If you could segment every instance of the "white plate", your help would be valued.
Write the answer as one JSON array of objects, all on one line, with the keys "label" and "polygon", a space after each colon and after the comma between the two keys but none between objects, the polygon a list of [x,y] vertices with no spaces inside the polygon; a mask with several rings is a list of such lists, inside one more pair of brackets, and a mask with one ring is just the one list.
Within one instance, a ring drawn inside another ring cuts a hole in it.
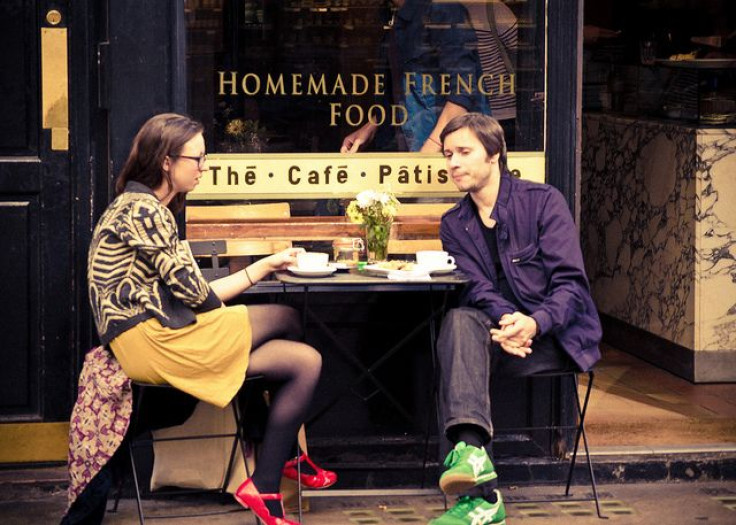
[{"label": "white plate", "polygon": [[370,275],[381,277],[387,277],[390,272],[397,270],[392,270],[385,268],[383,268],[377,264],[371,264],[364,266],[363,270]]},{"label": "white plate", "polygon": [[379,277],[384,277],[395,280],[429,280],[429,274],[418,266],[414,266],[413,270],[399,270],[383,268],[378,264],[364,266],[364,270],[367,274]]},{"label": "white plate", "polygon": [[323,277],[328,276],[334,273],[337,269],[334,265],[329,265],[325,268],[313,269],[301,269],[296,266],[289,266],[287,269],[294,274],[301,277]]},{"label": "white plate", "polygon": [[450,264],[445,266],[432,268],[427,270],[431,274],[436,274],[438,275],[450,273],[456,270],[457,266],[454,264]]}]

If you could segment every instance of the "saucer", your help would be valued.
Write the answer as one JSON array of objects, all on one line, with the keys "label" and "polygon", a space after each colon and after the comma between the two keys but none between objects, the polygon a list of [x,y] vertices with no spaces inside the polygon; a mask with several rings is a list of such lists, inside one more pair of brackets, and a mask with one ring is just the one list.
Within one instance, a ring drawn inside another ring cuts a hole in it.
[{"label": "saucer", "polygon": [[[425,270],[430,274],[435,274],[439,275],[453,272],[458,267],[454,264],[449,264],[443,266],[428,268]],[[424,267],[419,266],[423,269]]]},{"label": "saucer", "polygon": [[334,265],[330,265],[321,268],[303,269],[296,266],[289,266],[287,269],[295,275],[302,277],[323,277],[328,276],[334,273],[337,269]]},{"label": "saucer", "polygon": [[351,262],[349,263],[345,262],[333,262],[328,265],[333,267],[338,271],[347,271],[353,268],[357,267],[357,263]]}]

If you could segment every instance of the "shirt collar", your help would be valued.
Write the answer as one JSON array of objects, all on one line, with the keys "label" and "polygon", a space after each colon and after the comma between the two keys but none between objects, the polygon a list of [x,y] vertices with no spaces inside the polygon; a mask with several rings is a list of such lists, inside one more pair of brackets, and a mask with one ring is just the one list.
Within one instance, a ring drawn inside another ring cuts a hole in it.
[{"label": "shirt collar", "polygon": [[[500,222],[499,211],[502,207],[505,209],[511,193],[511,176],[507,171],[501,174],[499,189],[499,191],[496,202],[492,211],[491,216],[496,222]],[[467,220],[474,217],[472,216],[477,213],[477,208],[474,202],[470,196],[470,194],[466,194],[463,200],[465,204],[462,208],[462,219]]]},{"label": "shirt collar", "polygon": [[124,193],[143,193],[152,195],[155,197],[154,191],[149,187],[139,182],[135,181],[128,181],[125,186]]}]

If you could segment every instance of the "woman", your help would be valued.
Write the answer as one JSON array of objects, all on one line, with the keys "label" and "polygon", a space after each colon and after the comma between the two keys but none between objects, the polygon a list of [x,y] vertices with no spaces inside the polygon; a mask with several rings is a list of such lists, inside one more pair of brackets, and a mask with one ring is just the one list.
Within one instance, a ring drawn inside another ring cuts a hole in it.
[{"label": "woman", "polygon": [[[223,302],[233,298],[272,272],[295,264],[296,247],[258,260],[241,271],[207,284],[202,276],[186,244],[179,241],[174,213],[182,209],[186,193],[196,188],[206,165],[205,144],[202,125],[182,115],[160,114],[147,121],[136,135],[129,156],[116,183],[117,198],[107,208],[95,229],[89,253],[89,296],[101,343],[109,347],[130,379],[153,383],[166,383],[199,399],[224,408],[240,390],[246,374],[258,374],[278,385],[273,393],[257,470],[239,488],[234,497],[268,525],[288,525],[297,523],[284,518],[278,487],[283,473],[294,476],[294,460],[284,469],[320,374],[321,356],[316,350],[297,340],[300,335],[299,317],[293,309],[282,305],[223,306]],[[315,467],[317,475],[334,483],[334,475]],[[313,466],[305,461],[308,475]]]}]

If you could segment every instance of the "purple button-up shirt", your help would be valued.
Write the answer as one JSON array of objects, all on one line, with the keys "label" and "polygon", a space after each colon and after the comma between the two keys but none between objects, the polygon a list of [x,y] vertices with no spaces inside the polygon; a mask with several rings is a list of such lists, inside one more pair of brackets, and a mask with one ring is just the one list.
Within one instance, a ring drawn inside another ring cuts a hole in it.
[{"label": "purple button-up shirt", "polygon": [[[599,317],[590,293],[575,225],[562,193],[550,186],[521,180],[502,174],[497,202],[491,216],[497,223],[497,241],[502,266],[510,285],[522,308],[521,312],[534,318],[538,326],[538,335],[552,335],[582,370],[589,370],[600,358],[599,344],[602,333]],[[497,285],[495,271],[488,248],[475,215],[475,207],[468,195],[442,217],[440,235],[444,249],[454,257],[458,266],[470,280],[462,300],[463,304],[483,310],[496,322],[505,314],[515,312],[518,308],[502,297]]]}]

